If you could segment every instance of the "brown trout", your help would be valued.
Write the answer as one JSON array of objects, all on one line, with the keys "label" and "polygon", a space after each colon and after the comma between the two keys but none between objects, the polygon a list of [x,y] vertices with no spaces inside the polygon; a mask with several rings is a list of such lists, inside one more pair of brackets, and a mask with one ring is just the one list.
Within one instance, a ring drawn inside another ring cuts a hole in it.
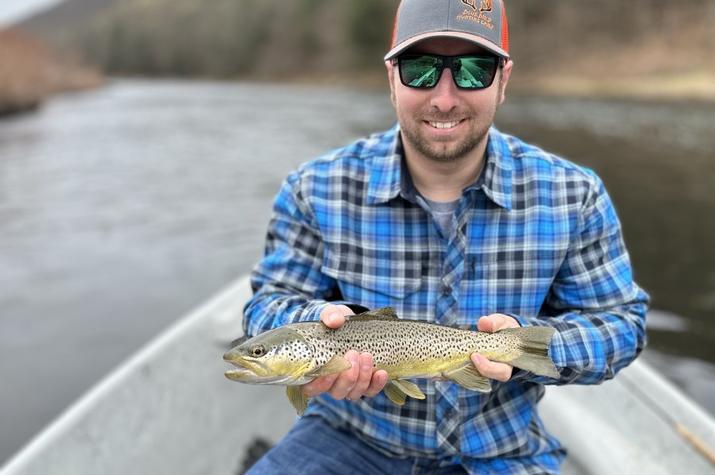
[{"label": "brown trout", "polygon": [[494,333],[478,332],[421,321],[398,319],[393,309],[385,308],[351,316],[342,327],[332,330],[320,322],[304,322],[286,325],[263,333],[239,343],[224,355],[224,359],[237,367],[224,373],[227,378],[244,383],[286,385],[288,398],[299,414],[303,414],[308,402],[300,387],[318,377],[340,372],[352,366],[343,356],[349,349],[372,354],[375,368],[388,372],[388,382],[384,389],[386,395],[394,404],[403,405],[407,396],[419,399],[426,398],[418,386],[407,379],[418,378],[443,378],[474,391],[487,392],[491,390],[490,381],[480,374],[469,358],[475,351],[494,361],[503,362],[538,375],[557,378],[559,374],[547,351],[555,329],[548,327],[530,327],[507,329]]}]

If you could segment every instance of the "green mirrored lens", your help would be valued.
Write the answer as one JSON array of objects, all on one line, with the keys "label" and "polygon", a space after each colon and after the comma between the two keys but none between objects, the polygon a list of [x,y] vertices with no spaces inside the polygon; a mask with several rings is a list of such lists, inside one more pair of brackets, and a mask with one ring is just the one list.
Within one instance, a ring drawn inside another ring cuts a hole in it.
[{"label": "green mirrored lens", "polygon": [[462,57],[455,60],[453,76],[456,85],[461,88],[477,89],[482,88],[489,87],[494,79],[497,63],[497,57]]},{"label": "green mirrored lens", "polygon": [[474,55],[452,56],[426,55],[406,55],[399,58],[400,79],[404,85],[415,88],[433,88],[439,81],[444,67],[450,67],[454,82],[461,89],[482,89],[490,86],[495,76],[499,59],[495,56],[478,56]]},{"label": "green mirrored lens", "polygon": [[402,77],[402,82],[410,87],[425,88],[429,88],[435,86],[439,79],[439,73],[442,71],[441,62],[438,58],[431,56],[420,56],[401,59],[400,65],[400,73]]}]

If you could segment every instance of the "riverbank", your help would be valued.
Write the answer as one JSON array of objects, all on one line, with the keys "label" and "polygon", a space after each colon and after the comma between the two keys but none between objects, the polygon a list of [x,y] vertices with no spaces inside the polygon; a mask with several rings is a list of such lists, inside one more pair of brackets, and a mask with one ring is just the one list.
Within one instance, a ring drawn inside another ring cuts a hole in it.
[{"label": "riverbank", "polygon": [[597,99],[614,98],[653,101],[694,101],[715,102],[715,72],[700,71],[678,74],[657,74],[625,76],[608,79],[595,77],[588,75],[544,75],[537,73],[527,73],[520,75],[517,69],[510,82],[509,91],[521,95],[558,96],[563,97],[585,97]]},{"label": "riverbank", "polygon": [[73,90],[80,90],[96,87],[103,83],[102,74],[96,69],[83,65],[78,61],[56,52],[40,40],[17,29],[2,29],[0,33],[0,117],[35,109],[52,94]]},{"label": "riverbank", "polygon": [[[301,82],[386,87],[381,59],[388,47],[397,0],[366,0],[358,2],[331,2],[327,0],[282,1],[218,0],[206,9],[199,0],[131,0],[94,2],[90,0],[68,0],[21,24],[53,45],[68,47],[105,71],[108,75],[259,80],[264,81],[289,81],[297,75]],[[715,100],[715,69],[708,60],[715,45],[711,26],[715,20],[715,3],[704,0],[684,0],[676,4],[656,0],[584,2],[546,2],[531,0],[509,4],[510,51],[516,62],[511,91],[521,94],[684,100]]]},{"label": "riverbank", "polygon": [[[518,62],[509,84],[508,95],[517,95],[521,97],[547,97],[605,99],[617,99],[642,101],[697,102],[715,103],[715,71],[696,71],[679,74],[665,74],[659,73],[624,76],[607,80],[587,74],[546,74],[542,72],[518,69]],[[385,70],[367,72],[360,74],[297,74],[278,82],[272,76],[250,75],[235,79],[236,81],[278,84],[341,86],[371,91],[387,91],[388,85]]]}]

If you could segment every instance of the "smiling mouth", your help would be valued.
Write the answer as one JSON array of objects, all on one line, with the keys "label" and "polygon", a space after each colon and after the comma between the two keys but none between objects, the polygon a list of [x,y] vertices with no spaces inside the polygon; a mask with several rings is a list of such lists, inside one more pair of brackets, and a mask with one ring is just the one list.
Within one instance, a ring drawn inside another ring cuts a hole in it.
[{"label": "smiling mouth", "polygon": [[455,121],[425,121],[430,127],[440,130],[446,130],[454,128],[464,120],[457,120]]}]

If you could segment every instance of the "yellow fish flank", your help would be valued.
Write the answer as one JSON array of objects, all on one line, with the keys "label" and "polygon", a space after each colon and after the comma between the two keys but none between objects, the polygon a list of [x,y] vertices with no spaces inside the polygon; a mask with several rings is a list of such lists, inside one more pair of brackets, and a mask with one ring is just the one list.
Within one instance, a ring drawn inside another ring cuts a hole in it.
[{"label": "yellow fish flank", "polygon": [[383,391],[393,403],[403,405],[407,396],[419,399],[426,398],[418,386],[406,379],[419,378],[444,378],[474,391],[487,392],[491,390],[490,381],[479,373],[470,360],[470,354],[477,352],[494,361],[503,362],[538,375],[557,378],[559,374],[547,352],[555,329],[548,327],[531,327],[508,329],[493,333],[471,331],[427,322],[399,319],[390,307],[353,316],[339,329],[330,329],[320,322],[307,322],[291,324],[268,331],[240,343],[225,354],[224,359],[237,367],[224,373],[231,380],[254,384],[286,385],[288,397],[299,414],[303,414],[308,402],[299,386],[319,377],[340,372],[352,366],[343,356],[348,350],[372,353],[375,367],[387,371],[389,379]]}]

